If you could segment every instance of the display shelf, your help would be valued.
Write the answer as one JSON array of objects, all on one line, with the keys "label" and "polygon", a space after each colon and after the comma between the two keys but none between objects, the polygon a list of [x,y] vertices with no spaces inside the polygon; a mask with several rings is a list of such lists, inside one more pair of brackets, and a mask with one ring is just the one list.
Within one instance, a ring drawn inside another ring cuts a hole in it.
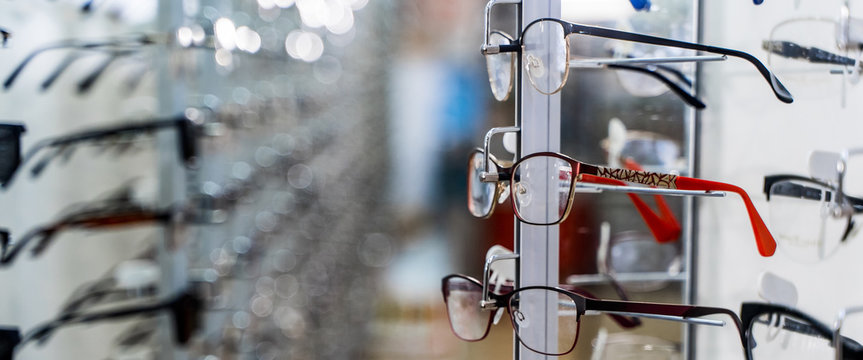
[{"label": "display shelf", "polygon": [[[659,281],[684,282],[688,280],[688,275],[685,271],[674,274],[670,274],[666,272],[640,272],[638,273],[623,273],[615,274],[614,279],[619,283],[643,282],[650,281]],[[588,285],[608,284],[610,279],[608,275],[600,274],[579,274],[575,275],[571,275],[566,278],[566,284],[579,286]]]}]

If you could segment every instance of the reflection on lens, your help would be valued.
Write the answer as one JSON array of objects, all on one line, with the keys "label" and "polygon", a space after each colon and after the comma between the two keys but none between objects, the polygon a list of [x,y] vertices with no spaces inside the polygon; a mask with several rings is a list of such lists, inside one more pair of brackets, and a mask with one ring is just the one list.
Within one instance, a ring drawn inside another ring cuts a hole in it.
[{"label": "reflection on lens", "polygon": [[[572,170],[568,162],[556,157],[544,156],[537,156],[521,161],[513,170],[512,194],[516,213],[522,221],[535,224],[552,224],[560,221],[565,215],[569,205],[569,194],[573,185]],[[532,200],[537,196],[549,196],[549,201],[545,202]]]},{"label": "reflection on lens", "polygon": [[838,247],[848,225],[848,217],[836,217],[832,215],[836,205],[831,203],[833,192],[829,189],[817,184],[810,182],[788,180],[775,183],[771,187],[769,193],[770,229],[779,244],[779,249],[796,260],[806,262],[814,262],[825,258],[833,253]]},{"label": "reflection on lens", "polygon": [[485,311],[479,306],[482,299],[482,289],[481,285],[467,279],[459,277],[449,277],[444,286],[444,293],[448,316],[453,332],[460,338],[467,341],[476,341],[482,339],[485,335],[489,327],[491,318],[491,311]]},{"label": "reflection on lens", "polygon": [[[528,289],[520,290],[510,298],[509,308],[513,326],[516,330],[519,339],[525,347],[537,352],[554,355],[560,355],[568,353],[574,348],[577,339],[579,327],[577,306],[572,298],[561,292],[549,289]],[[546,325],[546,309],[557,309],[552,311],[556,311],[556,323]],[[557,342],[550,342],[545,339],[558,338]]]},{"label": "reflection on lens", "polygon": [[[507,99],[512,87],[514,59],[514,53],[509,52],[507,53],[502,53],[485,55],[490,84],[495,99],[499,101],[504,101]],[[490,34],[489,40],[491,45],[509,45],[512,38],[501,32],[495,31]]]},{"label": "reflection on lens", "polygon": [[553,94],[561,89],[568,74],[568,44],[564,34],[563,26],[559,23],[552,21],[540,21],[527,28],[523,34],[524,54],[523,62],[531,84],[540,92],[544,94]]},{"label": "reflection on lens", "polygon": [[[610,241],[607,259],[609,271],[613,274],[629,273],[662,272],[673,274],[679,271],[679,251],[675,243],[667,243],[663,244],[657,243],[650,234],[636,231],[629,231],[615,234]],[[626,282],[621,284],[628,291],[644,292],[658,290],[666,286],[666,281],[642,281]]]},{"label": "reflection on lens", "polygon": [[788,315],[774,313],[772,314],[763,314],[754,319],[750,328],[751,339],[754,343],[752,350],[752,359],[834,359],[834,354],[830,338],[817,332],[812,325],[807,322]]},{"label": "reflection on lens", "polygon": [[[492,209],[496,187],[496,182],[482,182],[480,176],[484,169],[483,163],[484,157],[482,152],[477,151],[472,154],[469,161],[468,178],[468,209],[473,216],[482,218],[490,215]],[[490,174],[496,174],[496,167],[490,163],[488,167]]]},{"label": "reflection on lens", "polygon": [[605,341],[596,345],[599,360],[679,360],[683,358],[680,349],[680,345],[665,339],[649,336],[626,333],[614,333],[607,336]]}]

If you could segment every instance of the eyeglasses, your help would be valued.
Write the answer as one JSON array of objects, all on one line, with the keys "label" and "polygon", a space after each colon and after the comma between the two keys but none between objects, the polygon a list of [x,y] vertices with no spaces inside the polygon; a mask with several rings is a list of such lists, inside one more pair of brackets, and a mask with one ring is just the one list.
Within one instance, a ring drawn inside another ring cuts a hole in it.
[{"label": "eyeglasses", "polygon": [[782,305],[746,302],[741,305],[741,319],[746,336],[747,359],[772,359],[795,358],[818,359],[835,359],[838,352],[843,355],[840,359],[858,359],[863,358],[863,347],[858,342],[846,337],[834,337],[834,330],[808,315],[796,309]]},{"label": "eyeglasses", "polygon": [[[566,22],[558,19],[544,18],[533,21],[525,27],[521,40],[511,40],[501,34],[489,39],[491,46],[484,46],[483,55],[502,55],[486,61],[494,61],[494,75],[489,71],[491,80],[506,82],[504,69],[513,62],[512,56],[505,56],[505,52],[518,52],[522,54],[529,81],[536,90],[544,94],[553,94],[561,90],[567,79],[570,67],[570,58],[569,35],[574,34],[592,36],[700,51],[744,59],[754,65],[770,86],[777,98],[781,101],[791,103],[794,99],[781,82],[754,56],[741,51],[680,41],[647,35]],[[496,85],[492,84],[493,91],[499,98],[500,91],[510,86]]]},{"label": "eyeglasses", "polygon": [[69,314],[37,326],[22,337],[17,329],[0,332],[0,359],[12,359],[15,352],[19,350],[28,343],[35,341],[43,342],[49,335],[62,328],[76,324],[91,323],[138,316],[152,316],[167,310],[172,316],[175,333],[175,341],[179,344],[184,344],[188,342],[200,326],[200,312],[203,307],[202,301],[195,295],[187,291],[183,291],[178,294],[153,304],[129,306],[96,312]]},{"label": "eyeglasses", "polygon": [[764,190],[769,206],[769,218],[771,227],[782,244],[782,249],[795,259],[806,262],[812,262],[824,259],[833,254],[854,232],[856,224],[852,216],[863,212],[863,199],[842,194],[836,186],[811,178],[795,175],[772,175],[764,177]]},{"label": "eyeglasses", "polygon": [[[510,193],[508,178],[499,176],[496,182],[485,181],[481,180],[485,171],[483,164],[485,157],[484,151],[476,148],[471,154],[468,164],[468,210],[474,216],[480,218],[487,218],[493,213],[496,205],[505,202]],[[681,228],[679,224],[665,201],[661,196],[656,195],[655,199],[660,211],[659,216],[651,208],[638,194],[628,193],[630,199],[658,242],[670,242],[678,239]],[[493,155],[488,155],[489,162],[492,173],[502,175],[511,172],[512,166],[504,168]],[[586,181],[591,183],[624,186],[625,182],[604,178],[593,178]]]},{"label": "eyeglasses", "polygon": [[[725,322],[700,317],[717,314],[724,314],[730,316],[739,328],[740,323],[735,313],[726,309],[694,306],[605,300],[600,300],[556,287],[534,286],[524,287],[502,295],[488,293],[492,301],[481,306],[480,301],[483,297],[481,285],[475,280],[461,275],[450,275],[442,279],[442,290],[452,328],[456,335],[466,341],[477,341],[483,339],[491,322],[492,310],[505,307],[510,316],[511,322],[519,342],[532,351],[546,355],[559,356],[571,352],[577,344],[581,316],[601,314],[654,318],[704,325],[723,326]],[[556,307],[557,341],[551,344],[538,337],[539,332],[533,330],[534,318],[544,318],[547,306]]]},{"label": "eyeglasses", "polygon": [[0,38],[2,38],[2,46],[5,48],[9,39],[12,35],[11,32],[8,31],[2,28],[0,28]]},{"label": "eyeglasses", "polygon": [[[687,103],[695,108],[702,109],[707,106],[689,90],[684,89],[684,87],[691,87],[691,82],[677,70],[667,66],[659,65],[653,65],[625,64],[626,60],[622,59],[608,64],[600,62],[585,63],[580,65],[591,67],[599,67],[616,70],[622,70],[645,75],[657,80]],[[509,96],[514,82],[515,60],[514,54],[502,51],[498,53],[485,55],[488,75],[494,97],[499,101],[505,101]],[[495,30],[490,32],[489,41],[495,46],[504,47],[517,43],[511,36],[501,31]],[[678,79],[679,83],[673,80],[674,78]]]},{"label": "eyeglasses", "polygon": [[771,29],[769,37],[762,42],[762,48],[767,51],[767,62],[776,73],[783,78],[801,99],[815,99],[840,96],[844,106],[846,88],[849,84],[853,85],[859,81],[861,65],[858,59],[861,53],[858,47],[847,44],[848,22],[850,18],[846,15],[839,20],[833,18],[811,17],[794,18],[781,21]]},{"label": "eyeglasses", "polygon": [[[727,191],[737,193],[743,200],[750,219],[759,253],[763,256],[770,256],[775,252],[776,243],[745,191],[736,185],[662,173],[610,168],[583,163],[558,153],[548,152],[535,153],[523,157],[511,167],[503,168],[489,160],[489,172],[476,175],[485,163],[484,153],[476,151],[470,156],[468,185],[469,193],[469,208],[472,214],[482,217],[489,214],[499,192],[499,182],[509,180],[512,206],[516,217],[523,222],[534,225],[552,225],[562,222],[568,215],[571,209],[577,181],[604,183],[622,181],[657,187],[663,189],[673,189],[695,191]],[[547,201],[533,201],[534,197],[544,197],[553,192],[557,194]]]},{"label": "eyeglasses", "polygon": [[34,161],[38,154],[45,153],[31,169],[31,175],[38,176],[50,161],[63,155],[68,155],[81,143],[109,144],[116,143],[127,144],[129,140],[141,136],[151,134],[161,129],[168,128],[175,128],[178,133],[178,141],[179,155],[184,163],[188,165],[194,161],[197,154],[197,133],[195,123],[183,115],[172,119],[146,121],[127,125],[113,126],[79,132],[74,134],[42,140],[31,146],[22,158],[20,146],[20,136],[26,130],[22,125],[14,124],[0,124],[0,182],[0,186],[8,187],[14,179],[16,174],[26,163]]}]

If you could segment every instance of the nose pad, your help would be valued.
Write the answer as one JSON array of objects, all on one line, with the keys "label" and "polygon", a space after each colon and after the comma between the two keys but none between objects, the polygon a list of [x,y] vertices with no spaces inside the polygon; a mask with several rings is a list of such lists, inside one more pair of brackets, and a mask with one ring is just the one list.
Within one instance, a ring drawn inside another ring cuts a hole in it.
[{"label": "nose pad", "polygon": [[526,63],[527,69],[531,75],[537,78],[540,78],[544,76],[546,72],[545,66],[541,58],[537,57],[532,54],[528,54],[526,57]]},{"label": "nose pad", "polygon": [[502,185],[500,189],[501,193],[499,197],[498,198],[498,204],[503,204],[508,198],[510,194],[510,189],[509,184],[504,184],[506,185]]},{"label": "nose pad", "polygon": [[528,183],[523,181],[516,184],[516,189],[515,187],[516,192],[515,197],[516,195],[516,200],[521,207],[525,207],[530,205],[532,196],[532,192],[530,191],[530,187]]},{"label": "nose pad", "polygon": [[513,314],[514,319],[515,319],[517,324],[522,328],[529,328],[530,326],[530,322],[526,315],[524,314],[519,310],[515,310]]},{"label": "nose pad", "polygon": [[493,320],[493,324],[497,325],[502,316],[504,308],[498,308],[495,313]]}]

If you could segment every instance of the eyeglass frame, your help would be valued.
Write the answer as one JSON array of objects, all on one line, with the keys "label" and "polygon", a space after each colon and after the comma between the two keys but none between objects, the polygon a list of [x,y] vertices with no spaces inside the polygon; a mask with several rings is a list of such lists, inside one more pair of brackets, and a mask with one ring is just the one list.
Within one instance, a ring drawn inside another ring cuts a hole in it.
[{"label": "eyeglass frame", "polygon": [[[699,319],[700,316],[723,314],[730,316],[737,327],[742,341],[744,340],[740,320],[734,312],[729,309],[698,306],[628,301],[604,300],[592,298],[558,287],[544,286],[526,286],[504,294],[488,294],[494,303],[485,305],[485,309],[497,309],[501,304],[505,304],[517,337],[521,343],[530,350],[541,354],[555,356],[564,355],[572,351],[577,343],[578,337],[576,332],[575,340],[570,349],[563,353],[557,354],[538,351],[524,344],[519,335],[517,325],[514,321],[509,308],[509,299],[516,294],[528,290],[545,290],[562,294],[571,298],[576,305],[579,319],[582,315],[606,314],[650,318],[694,324],[717,326],[725,326],[725,321],[709,319]],[[442,291],[445,301],[447,300],[446,281],[452,277],[469,278],[463,275],[453,274],[442,279]],[[579,328],[580,328],[580,320],[576,320]]]},{"label": "eyeglass frame", "polygon": [[[584,25],[553,18],[541,18],[533,21],[524,27],[523,33],[536,24],[547,21],[558,23],[562,26],[564,34],[564,41],[566,45],[566,60],[567,64],[563,80],[559,88],[551,93],[556,93],[565,85],[569,71],[569,44],[568,37],[573,34],[592,36],[627,41],[707,52],[740,58],[749,62],[754,65],[762,76],[768,83],[777,99],[785,103],[793,103],[793,97],[787,89],[771,71],[759,60],[754,56],[742,51],[676,40],[607,28]],[[495,54],[501,52],[523,52],[523,36],[517,40],[518,44],[494,47],[489,46],[482,49],[483,54]]]},{"label": "eyeglass frame", "polygon": [[[511,174],[501,170],[496,174],[482,174],[481,181],[486,182],[497,182],[501,174],[509,176],[511,184],[515,175],[514,169],[523,162],[532,158],[541,156],[557,158],[567,162],[572,170],[571,183],[565,212],[557,221],[550,223],[538,223],[524,220],[520,214],[516,206],[515,186],[510,185],[513,210],[517,218],[524,223],[532,225],[557,225],[567,218],[570,213],[577,183],[582,181],[603,183],[608,181],[608,179],[658,187],[657,189],[623,186],[618,187],[627,191],[639,189],[650,190],[678,190],[694,192],[685,195],[708,194],[712,191],[729,191],[737,193],[742,199],[749,216],[759,253],[763,256],[770,256],[775,253],[776,243],[766,225],[745,190],[735,185],[713,181],[662,173],[622,169],[616,169],[584,163],[559,153],[553,152],[538,152],[524,156],[507,169]],[[582,173],[582,168],[587,171]]]}]

